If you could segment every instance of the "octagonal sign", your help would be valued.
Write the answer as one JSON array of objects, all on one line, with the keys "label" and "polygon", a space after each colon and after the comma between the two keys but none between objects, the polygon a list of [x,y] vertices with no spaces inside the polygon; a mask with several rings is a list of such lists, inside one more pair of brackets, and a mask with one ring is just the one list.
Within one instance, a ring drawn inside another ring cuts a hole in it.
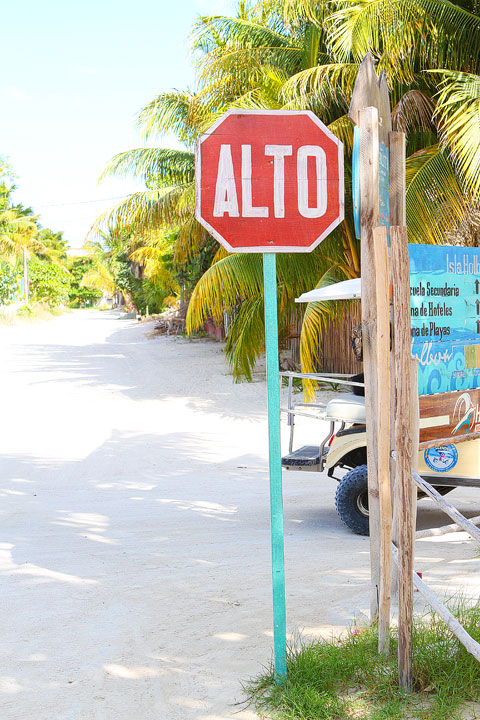
[{"label": "octagonal sign", "polygon": [[310,252],[344,219],[343,145],[312,112],[308,111],[228,111],[196,143],[196,218],[229,252]]}]

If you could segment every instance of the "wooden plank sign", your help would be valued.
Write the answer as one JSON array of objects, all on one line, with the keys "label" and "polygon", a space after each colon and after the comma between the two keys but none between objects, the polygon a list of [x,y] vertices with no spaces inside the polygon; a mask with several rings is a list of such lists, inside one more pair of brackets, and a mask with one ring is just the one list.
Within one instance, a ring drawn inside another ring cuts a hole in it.
[{"label": "wooden plank sign", "polygon": [[231,110],[226,113],[198,141],[196,147],[196,219],[230,252],[307,252],[312,250],[344,219],[343,144],[311,111],[241,111]]},{"label": "wooden plank sign", "polygon": [[473,433],[480,432],[480,388],[470,390],[420,396],[420,441],[424,442],[440,438],[452,437],[452,443],[459,437]]}]

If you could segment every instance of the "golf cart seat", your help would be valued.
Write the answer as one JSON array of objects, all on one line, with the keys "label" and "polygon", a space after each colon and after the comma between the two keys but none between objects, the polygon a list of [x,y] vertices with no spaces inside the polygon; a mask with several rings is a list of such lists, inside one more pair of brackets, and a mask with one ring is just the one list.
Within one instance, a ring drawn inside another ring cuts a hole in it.
[{"label": "golf cart seat", "polygon": [[330,400],[326,406],[325,415],[325,420],[335,421],[339,421],[347,423],[365,424],[365,398],[360,396],[349,393],[341,397]]},{"label": "golf cart seat", "polygon": [[[364,388],[363,377],[352,375],[326,374],[320,375],[287,371],[280,373],[280,377],[288,377],[288,406],[280,409],[288,414],[288,423],[290,427],[289,450],[288,454],[282,457],[282,466],[288,470],[304,470],[316,472],[322,472],[325,464],[331,442],[336,433],[344,430],[346,424],[351,425],[365,425],[365,400],[363,396],[352,393],[342,393],[327,403],[293,400],[293,377],[304,379],[313,379],[317,381],[328,383],[333,381],[338,384]],[[297,415],[329,422],[330,428],[328,434],[316,445],[306,445],[293,450],[295,419]],[[341,427],[336,427],[337,422]]]}]

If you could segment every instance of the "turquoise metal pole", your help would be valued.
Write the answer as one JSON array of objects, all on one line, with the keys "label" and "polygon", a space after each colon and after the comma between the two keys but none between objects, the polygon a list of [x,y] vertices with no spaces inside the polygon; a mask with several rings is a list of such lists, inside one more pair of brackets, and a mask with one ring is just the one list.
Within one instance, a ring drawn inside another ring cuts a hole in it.
[{"label": "turquoise metal pole", "polygon": [[276,273],[276,255],[272,253],[263,253],[264,284],[265,324],[267,379],[270,493],[272,568],[273,600],[274,644],[276,682],[281,683],[286,676],[286,620],[285,597],[284,547],[282,480],[280,436],[280,401],[278,347],[277,288]]}]

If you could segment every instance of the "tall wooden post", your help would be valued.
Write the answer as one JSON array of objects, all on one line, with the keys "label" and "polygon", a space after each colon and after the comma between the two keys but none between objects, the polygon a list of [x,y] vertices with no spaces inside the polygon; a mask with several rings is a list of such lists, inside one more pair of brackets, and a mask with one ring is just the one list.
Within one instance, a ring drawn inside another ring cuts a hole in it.
[{"label": "tall wooden post", "polygon": [[368,52],[360,65],[349,109],[349,117],[358,128],[359,146],[359,178],[355,173],[354,188],[359,188],[360,202],[355,196],[355,206],[360,206],[360,218],[356,217],[356,228],[361,227],[362,326],[365,384],[370,543],[371,573],[371,592],[370,605],[372,621],[379,620],[379,651],[384,653],[388,651],[391,585],[391,499],[389,478],[390,420],[390,396],[384,389],[389,387],[390,372],[389,363],[389,277],[387,247],[387,236],[389,228],[389,134],[391,130],[390,104],[387,80],[384,71],[377,77],[374,57]]},{"label": "tall wooden post", "polygon": [[378,617],[380,586],[380,508],[379,503],[377,442],[381,431],[378,425],[377,409],[378,405],[378,386],[376,368],[377,349],[376,344],[376,299],[374,237],[374,229],[378,224],[379,191],[378,170],[379,152],[378,129],[378,110],[372,106],[358,111],[358,120],[360,147],[361,233],[362,313],[362,331],[365,385],[368,485],[370,541],[371,586],[370,608],[371,620],[375,621]]},{"label": "tall wooden post", "polygon": [[375,305],[374,310],[376,319],[375,365],[377,406],[375,410],[378,430],[376,441],[378,495],[380,521],[379,534],[379,552],[380,574],[378,631],[379,653],[386,655],[389,649],[392,563],[392,512],[389,465],[390,453],[390,411],[389,394],[384,391],[390,387],[390,365],[389,356],[390,334],[389,273],[389,267],[387,243],[387,230],[384,225],[373,230],[374,251]]},{"label": "tall wooden post", "polygon": [[[406,226],[406,139],[404,133],[390,131],[389,136],[389,163],[390,185],[390,220],[391,226]],[[391,359],[391,424],[390,428],[391,450],[395,450],[395,411],[397,399],[396,394],[395,371],[395,327],[392,307]],[[398,568],[394,563],[392,575],[392,595],[398,600]],[[396,465],[395,460],[391,457],[390,466],[391,497],[395,497],[394,489],[395,485]],[[397,514],[394,506],[393,518],[392,539],[398,548]],[[390,277],[393,284],[392,263],[390,265]]]},{"label": "tall wooden post", "polygon": [[391,230],[395,340],[395,373],[396,395],[395,439],[396,455],[395,496],[395,507],[399,557],[398,568],[399,635],[398,652],[400,687],[410,690],[412,686],[412,657],[413,597],[413,554],[414,550],[412,468],[413,457],[412,404],[410,333],[410,283],[407,228],[394,226]]},{"label": "tall wooden post", "polygon": [[23,251],[23,275],[24,291],[25,303],[29,303],[29,292],[28,275],[27,254],[25,248]]}]

